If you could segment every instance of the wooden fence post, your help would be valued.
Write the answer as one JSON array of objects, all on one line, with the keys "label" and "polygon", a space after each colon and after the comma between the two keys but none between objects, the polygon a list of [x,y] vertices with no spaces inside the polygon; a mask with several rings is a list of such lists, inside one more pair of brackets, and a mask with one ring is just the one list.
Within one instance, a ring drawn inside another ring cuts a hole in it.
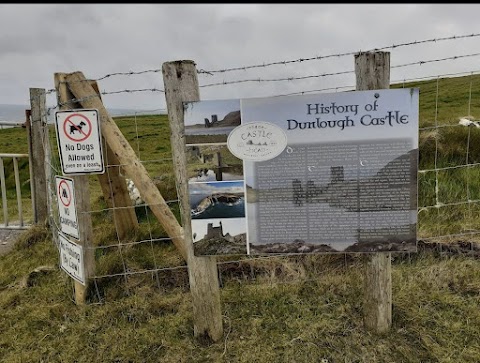
[{"label": "wooden fence post", "polygon": [[[75,176],[70,176],[74,183],[79,233],[80,239],[79,244],[83,246],[85,281],[85,286],[75,280],[75,300],[77,305],[82,305],[86,304],[89,284],[89,278],[94,275],[95,267],[95,263],[93,243],[93,231],[90,210],[91,212],[90,202],[89,175],[79,175]],[[57,92],[57,100],[61,110],[66,110],[70,109],[81,108],[80,104],[73,102],[68,102],[75,98],[69,91],[65,82],[66,76],[64,73],[55,73],[54,79]]]},{"label": "wooden fence post", "polygon": [[[379,333],[384,333],[389,331],[392,323],[392,289],[391,266],[391,252],[369,254],[364,277],[364,286],[365,292],[363,304],[364,320],[365,327],[369,330]],[[354,55],[355,60],[356,90],[363,90],[386,89],[390,88],[390,52],[361,52]]]},{"label": "wooden fence post", "polygon": [[[106,172],[102,174],[97,174],[98,178],[106,204],[109,208],[113,208],[113,217],[117,234],[119,240],[123,240],[130,234],[138,229],[138,222],[132,200],[131,201],[125,177],[120,174],[120,163],[116,155],[102,136],[103,148],[103,157],[106,164]],[[98,96],[101,101],[101,95],[96,81],[89,81]],[[116,165],[116,167],[111,166]]]},{"label": "wooden fence post", "polygon": [[26,123],[29,142],[29,154],[31,173],[30,171],[31,178],[30,183],[32,183],[33,219],[34,223],[45,224],[48,218],[47,193],[47,186],[44,162],[45,160],[45,153],[44,144],[45,138],[44,131],[44,127],[47,123],[46,114],[46,94],[45,89],[35,88],[30,88],[31,121]]},{"label": "wooden fence post", "polygon": [[112,118],[110,116],[92,86],[81,72],[76,72],[65,75],[70,90],[84,108],[94,108],[98,109],[101,122],[102,135],[122,166],[125,175],[132,179],[142,198],[149,206],[152,212],[158,220],[181,254],[184,259],[187,260],[187,255],[184,248],[183,231],[175,216],[152,180],[144,166],[139,160],[135,152]]},{"label": "wooden fence post", "polygon": [[214,341],[220,340],[223,335],[223,325],[221,312],[220,295],[216,257],[198,257],[194,256],[191,226],[191,211],[188,193],[188,180],[187,175],[184,130],[184,115],[183,102],[200,100],[196,66],[194,62],[186,60],[185,61],[165,62],[162,67],[166,100],[171,132],[171,146],[179,201],[181,209],[189,275],[190,288],[192,296],[194,320],[194,335],[199,338],[209,338]]}]

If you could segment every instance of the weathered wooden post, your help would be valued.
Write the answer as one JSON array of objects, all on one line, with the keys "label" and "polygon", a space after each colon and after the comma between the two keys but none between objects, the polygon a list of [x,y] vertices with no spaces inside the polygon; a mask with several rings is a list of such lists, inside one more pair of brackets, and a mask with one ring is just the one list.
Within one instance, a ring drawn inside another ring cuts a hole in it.
[{"label": "weathered wooden post", "polygon": [[[93,234],[91,216],[89,181],[89,175],[70,176],[74,182],[78,224],[78,228],[80,239],[79,244],[83,246],[84,260],[85,286],[75,280],[75,301],[77,305],[82,305],[86,304],[90,277],[94,276],[95,266],[93,243]],[[65,82],[66,78],[66,73],[55,73],[54,79],[57,92],[57,100],[61,110],[66,110],[70,109],[81,108],[79,104],[73,101],[74,97],[69,91]]]},{"label": "weathered wooden post", "polygon": [[44,131],[47,124],[46,111],[46,94],[45,89],[35,88],[30,88],[30,101],[31,107],[30,118],[30,122],[26,121],[29,147],[30,179],[32,195],[33,215],[33,219],[34,223],[45,224],[48,216],[47,193],[47,186],[44,161],[45,161],[45,150],[44,146],[46,141]]},{"label": "weathered wooden post", "polygon": [[[391,266],[391,253],[374,253],[367,256],[368,260],[365,271],[364,282],[365,293],[363,302],[364,320],[365,327],[370,330],[379,333],[385,333],[390,329],[392,321],[392,289]],[[361,52],[354,55],[355,60],[356,90],[363,90],[386,89],[390,88],[390,52]]]},{"label": "weathered wooden post", "polygon": [[149,206],[152,212],[161,224],[185,260],[187,255],[184,248],[183,231],[175,216],[166,202],[145,168],[138,158],[135,152],[105,108],[96,91],[81,72],[74,72],[66,75],[66,81],[71,92],[76,97],[83,108],[93,108],[98,110],[101,121],[100,123],[102,134],[109,146],[121,165],[125,175],[131,179],[139,191],[142,198]]},{"label": "weathered wooden post", "polygon": [[[120,174],[120,163],[116,155],[105,141],[105,137],[102,137],[103,147],[103,156],[106,166],[106,172],[102,174],[98,174],[98,178],[106,204],[109,208],[113,208],[113,218],[117,234],[119,240],[123,240],[130,234],[138,229],[138,222],[133,205],[133,202],[130,198],[125,177]],[[101,101],[101,95],[96,81],[90,81],[90,83],[97,94]]]},{"label": "weathered wooden post", "polygon": [[216,257],[195,257],[193,249],[191,222],[191,211],[188,193],[187,162],[185,150],[184,125],[184,113],[183,102],[200,100],[196,66],[192,60],[165,62],[162,67],[166,100],[171,131],[171,146],[178,193],[182,215],[184,236],[188,267],[190,287],[193,303],[194,325],[194,335],[199,338],[208,338],[214,341],[220,340],[223,335],[223,325],[222,321],[218,275]]}]

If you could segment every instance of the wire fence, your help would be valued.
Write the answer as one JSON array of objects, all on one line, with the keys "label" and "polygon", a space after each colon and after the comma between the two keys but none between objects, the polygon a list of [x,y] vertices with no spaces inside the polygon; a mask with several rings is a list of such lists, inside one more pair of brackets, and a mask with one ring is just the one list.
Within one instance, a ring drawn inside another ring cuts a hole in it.
[{"label": "wire fence", "polygon": [[[396,77],[392,82],[392,88],[420,87],[420,117],[419,140],[420,157],[418,179],[418,240],[434,242],[451,243],[470,243],[464,250],[478,251],[476,243],[480,234],[480,182],[480,131],[476,120],[480,120],[480,70],[463,69],[453,72],[438,72],[428,68],[439,63],[460,62],[480,56],[476,51],[394,64],[391,70],[419,67],[428,75],[414,77]],[[108,206],[94,174],[90,178],[91,209],[89,213],[93,221],[96,269],[93,277],[96,299],[99,303],[127,292],[140,284],[148,282],[159,288],[171,286],[188,286],[187,266],[171,242],[175,236],[168,237],[150,210],[151,206],[138,198],[131,189],[132,207]],[[313,74],[302,74],[304,64],[308,62],[333,60],[350,56],[350,61],[357,52],[342,53],[210,70],[198,69],[201,80],[200,88],[227,88],[246,83],[293,83],[298,90],[290,92],[278,91],[269,95],[281,97],[314,93],[350,91],[355,89],[354,80],[345,82],[337,76],[354,76],[354,69],[343,69]],[[154,110],[138,111],[127,117],[117,118],[118,125],[174,213],[179,217],[179,208],[175,185],[170,147],[170,133],[167,117],[150,115],[165,109],[159,108]],[[253,280],[276,273],[261,266],[284,266],[292,261],[314,261],[319,257],[289,254],[264,257],[236,256],[218,258],[219,275],[222,282],[225,277]],[[124,208],[133,208],[140,227],[124,240],[117,235],[113,211]],[[394,61],[396,50],[433,43],[465,41],[480,34],[466,35],[416,41],[376,48],[371,50],[391,50]],[[116,72],[97,77],[95,81],[104,81],[122,77],[122,84],[139,76],[155,77],[152,83],[159,84],[160,68],[138,71]],[[153,95],[158,98],[157,105],[163,102],[163,88],[124,88],[120,89],[104,90],[99,94],[111,97],[122,95]],[[279,77],[251,77],[210,81],[217,76],[223,77],[240,71],[244,73],[287,65],[299,67],[292,70],[283,67]],[[62,175],[54,131],[50,131],[51,141],[49,145],[51,176]],[[47,108],[47,117],[62,107],[73,108],[74,103],[100,96],[95,94],[84,98],[76,99]],[[346,269],[352,261],[352,254],[338,254],[327,258]],[[332,78],[334,85],[327,87],[310,87],[303,82],[321,78]],[[60,229],[57,214],[54,207],[50,216],[54,236]],[[290,276],[305,276],[305,269],[290,264]],[[54,182],[50,180],[50,204],[56,205]],[[122,171],[125,164],[107,165],[106,174],[115,169]],[[54,96],[55,89],[47,91],[49,99]],[[122,286],[117,292],[112,286]],[[251,97],[253,92],[243,94]]]}]

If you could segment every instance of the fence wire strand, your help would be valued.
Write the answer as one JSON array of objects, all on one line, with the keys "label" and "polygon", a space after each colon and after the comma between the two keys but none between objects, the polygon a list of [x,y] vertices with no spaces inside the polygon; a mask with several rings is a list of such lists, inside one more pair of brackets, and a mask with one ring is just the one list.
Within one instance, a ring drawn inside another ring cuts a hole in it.
[{"label": "fence wire strand", "polygon": [[[173,266],[162,266],[165,262],[159,259],[159,245],[171,243],[172,239],[183,236],[166,237],[164,231],[158,232],[158,222],[153,218],[149,207],[153,205],[143,202],[129,206],[117,206],[113,197],[113,186],[109,177],[110,198],[113,206],[102,208],[93,208],[89,211],[81,212],[90,214],[92,218],[124,209],[132,209],[137,213],[143,213],[144,218],[139,222],[144,230],[143,236],[134,236],[134,240],[122,240],[118,233],[118,225],[114,218],[115,239],[95,245],[91,248],[104,254],[114,253],[118,254],[122,271],[113,273],[101,272],[92,277],[98,301],[105,301],[100,291],[99,280],[121,277],[127,291],[129,284],[129,279],[135,275],[152,274],[157,287],[162,288],[160,272],[186,271],[187,265]],[[441,140],[435,136],[433,168],[418,169],[419,176],[433,173],[435,177],[433,190],[430,190],[434,202],[427,205],[419,206],[417,210],[419,217],[431,210],[436,209],[436,218],[441,221],[443,210],[465,205],[469,221],[465,229],[457,231],[443,230],[440,222],[436,224],[434,235],[421,236],[421,240],[436,242],[442,239],[454,239],[479,236],[480,231],[473,221],[474,214],[472,207],[479,204],[480,200],[473,192],[471,171],[480,168],[480,162],[471,157],[476,127],[470,126],[464,130],[466,135],[466,146],[465,163],[460,165],[440,165],[442,155]],[[441,92],[440,81],[446,77],[469,74],[467,116],[474,117],[474,106],[477,102],[474,86],[474,75],[479,74],[477,71],[438,74],[426,77],[408,78],[404,77],[396,82],[404,87],[413,82],[435,82],[435,93],[434,124],[430,126],[421,126],[419,132],[430,131],[438,132],[466,127],[459,124],[448,124],[441,122],[440,96]],[[457,200],[443,200],[441,174],[446,172],[465,172],[466,198]],[[223,266],[239,264],[250,264],[250,277],[255,280],[255,261],[263,261],[287,259],[306,255],[300,253],[263,256],[256,255],[225,257],[227,261],[218,261],[219,277],[222,282],[222,274],[220,270]],[[351,70],[342,71],[295,77],[262,78],[252,78],[202,84],[201,88],[242,83],[285,82],[347,74],[354,74]],[[198,74],[221,74],[236,71],[290,64],[357,54],[357,51],[321,56],[214,70],[198,70]],[[136,113],[132,117],[135,136],[133,142],[138,158],[142,164],[174,166],[172,157],[142,160],[146,153],[141,152],[141,128]],[[46,162],[51,171],[50,190],[49,196],[51,205],[55,203],[57,196],[54,186],[55,174],[62,175],[59,159],[55,154],[57,145],[52,142],[49,146],[44,143],[44,150],[50,148],[51,159]],[[392,69],[476,57],[480,53],[471,53],[394,65]],[[478,37],[480,33],[471,35],[447,37],[405,43],[372,49],[374,51],[390,49],[439,41]],[[100,95],[112,95],[142,93],[164,93],[164,90],[156,88],[127,88],[120,90],[102,91]],[[330,87],[279,94],[275,96],[301,95],[316,92],[354,90],[354,85],[340,85],[335,87]],[[75,104],[100,96],[95,94],[62,103],[58,102],[55,106],[47,108],[44,116],[48,118],[52,111],[62,108],[74,109]],[[141,246],[146,246],[151,254],[151,262],[144,265],[137,265],[129,259],[135,259],[134,251]],[[110,73],[95,80],[99,81],[118,76],[134,76],[152,73],[157,75],[161,69]],[[51,210],[50,215],[52,233],[56,234],[62,230],[57,218],[52,215],[56,210]],[[110,164],[107,159],[106,173],[110,177],[113,168],[122,168],[129,164]],[[178,207],[179,200],[175,198],[165,201],[171,208]],[[348,263],[347,253],[343,253],[345,269]],[[55,93],[55,89],[48,89],[47,94]],[[342,251],[333,255],[342,256]],[[183,225],[182,213],[179,219]],[[178,185],[174,185],[178,195]]]},{"label": "fence wire strand", "polygon": [[[341,57],[354,55],[363,51],[352,51],[321,56],[308,57],[291,60],[277,61],[265,63],[243,66],[213,70],[204,70],[202,69],[198,72],[202,74],[212,75],[216,73],[224,73],[236,71],[244,71],[256,68],[266,68],[271,66],[292,64],[293,63],[302,63],[310,61]],[[429,43],[437,43],[442,41],[463,39],[468,38],[472,38],[480,36],[480,33],[473,33],[473,34],[426,39],[418,41],[413,41],[375,48],[363,52],[372,52],[383,51],[389,49],[398,49],[398,48]]]},{"label": "fence wire strand", "polygon": [[[260,78],[262,77],[255,78],[225,81],[203,84],[198,87],[202,88],[220,86],[224,86],[228,85],[246,83],[262,83],[283,82],[288,81],[288,82],[308,79],[328,77],[355,73],[355,70],[350,70],[346,71],[329,72],[313,75],[284,77],[272,78]],[[473,54],[459,55],[435,59],[428,60],[424,60],[397,65],[391,66],[391,69],[409,67],[409,66],[420,65],[420,66],[426,64],[454,60],[462,59],[464,58],[480,56],[480,53],[471,53]]]}]

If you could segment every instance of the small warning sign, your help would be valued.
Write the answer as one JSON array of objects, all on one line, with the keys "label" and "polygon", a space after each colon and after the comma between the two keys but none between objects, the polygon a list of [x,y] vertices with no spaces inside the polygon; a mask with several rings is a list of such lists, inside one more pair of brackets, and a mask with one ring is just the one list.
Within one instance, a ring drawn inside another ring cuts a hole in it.
[{"label": "small warning sign", "polygon": [[55,113],[57,140],[63,175],[75,174],[101,174],[105,171],[104,167],[102,149],[100,125],[98,119],[98,110],[94,109],[84,109],[80,110],[58,111]]},{"label": "small warning sign", "polygon": [[78,223],[75,200],[74,185],[74,180],[60,176],[56,176],[56,185],[58,206],[60,227],[62,232],[79,240],[79,234]]},{"label": "small warning sign", "polygon": [[68,240],[66,236],[59,232],[58,237],[59,237],[60,257],[60,264],[62,269],[69,275],[76,280],[85,286],[84,261],[83,254],[83,250],[82,246],[74,243]]}]

